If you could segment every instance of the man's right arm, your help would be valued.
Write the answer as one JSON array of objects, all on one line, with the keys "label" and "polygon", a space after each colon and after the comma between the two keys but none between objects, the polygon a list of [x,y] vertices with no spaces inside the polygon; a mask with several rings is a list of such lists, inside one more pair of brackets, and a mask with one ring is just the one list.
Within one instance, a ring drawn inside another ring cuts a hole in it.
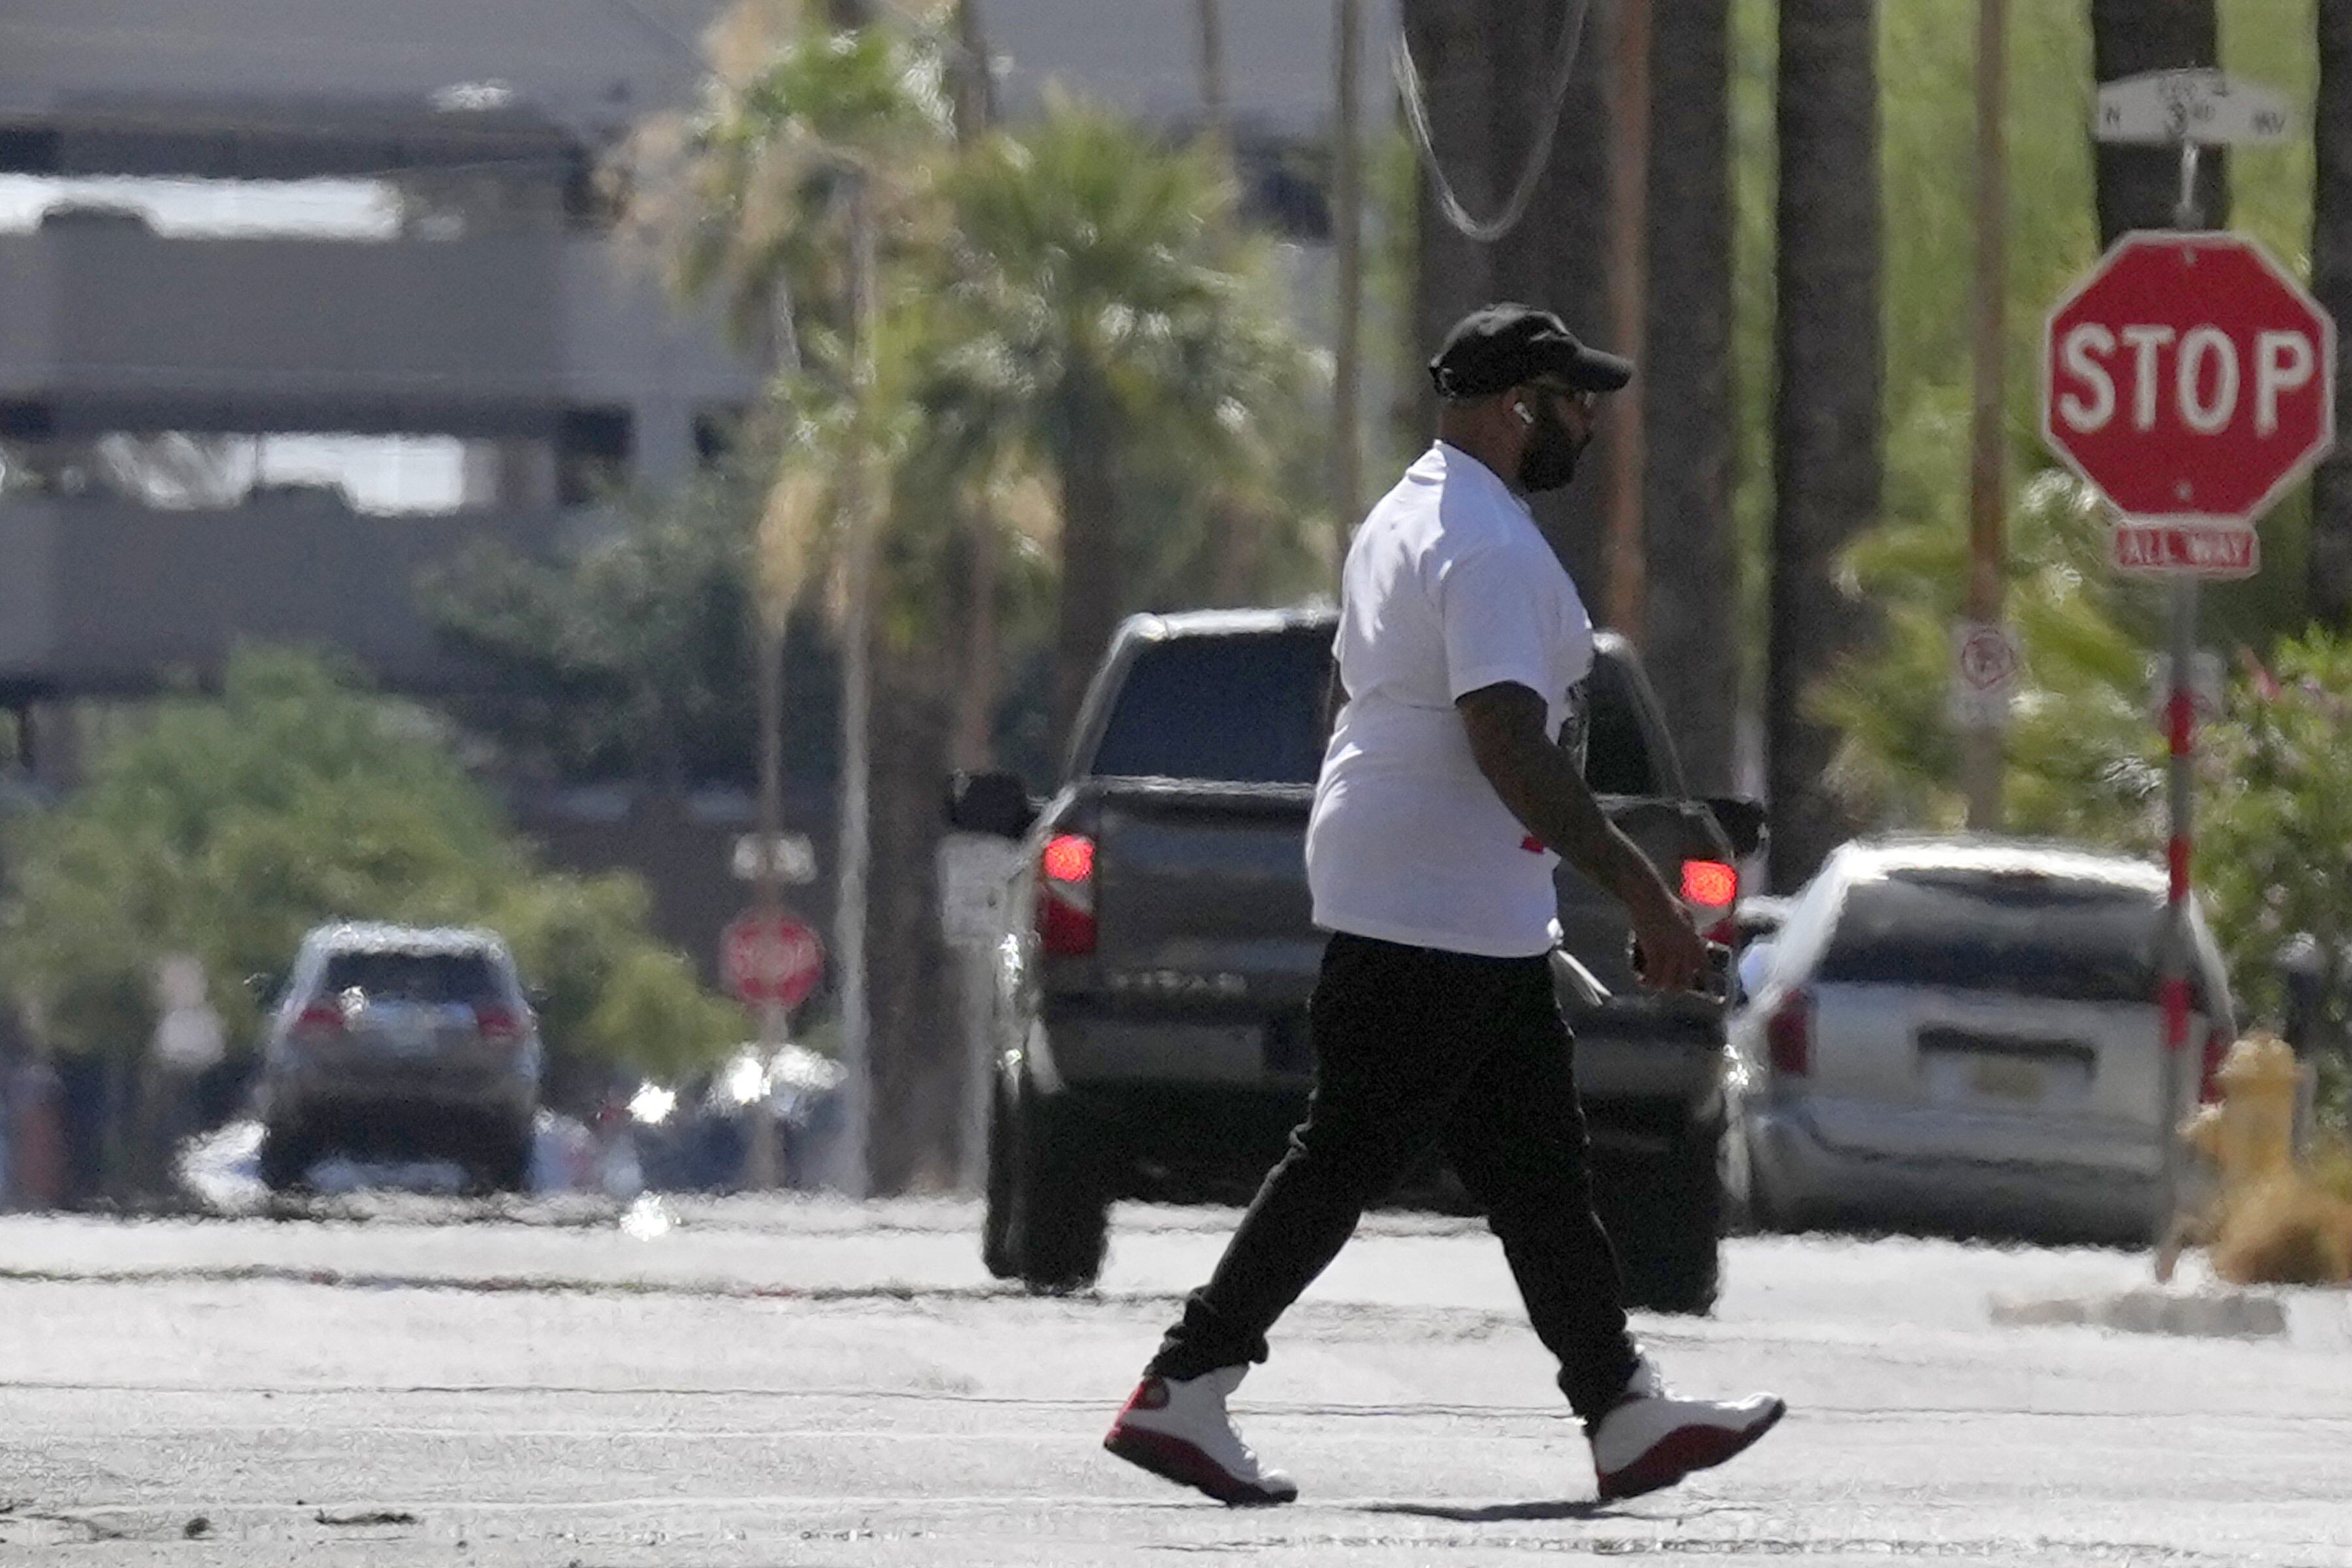
[{"label": "man's right arm", "polygon": [[1571,757],[1545,734],[1546,704],[1532,689],[1507,680],[1466,693],[1456,701],[1476,763],[1505,805],[1529,832],[1625,905],[1645,960],[1645,982],[1661,989],[1692,989],[1706,973],[1706,949],[1686,914],[1645,855],[1606,817]]}]

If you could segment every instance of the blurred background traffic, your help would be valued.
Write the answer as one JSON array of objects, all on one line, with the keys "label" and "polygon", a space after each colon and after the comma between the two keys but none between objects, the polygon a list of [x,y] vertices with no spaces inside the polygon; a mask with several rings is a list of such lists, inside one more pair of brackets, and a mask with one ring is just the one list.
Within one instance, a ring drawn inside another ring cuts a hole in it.
[{"label": "blurred background traffic", "polygon": [[[1697,1225],[1937,1225],[2148,1238],[2162,1147],[2256,1025],[2292,1048],[2298,1145],[2343,1195],[2352,885],[2352,454],[2330,458],[2263,522],[2261,574],[2207,588],[2199,655],[2194,1060],[2162,1098],[2163,600],[2112,569],[2108,512],[2036,429],[2044,311],[2116,236],[2175,221],[2175,153],[2093,141],[2097,85],[2156,69],[2216,68],[2269,85],[2294,111],[2278,145],[2207,154],[2193,174],[2200,223],[2256,235],[2334,311],[2352,303],[2352,24],[2305,0],[1844,3],[1841,0],[1352,0],[1275,5],[1208,0],[16,0],[0,38],[0,1204],[143,1211],[389,1181],[457,1190],[981,1192],[1003,1160],[1005,1030],[1036,1023],[999,962],[1059,917],[1038,807],[1087,773],[1082,705],[1129,615],[1327,603],[1348,530],[1432,427],[1423,357],[1448,321],[1489,298],[1532,299],[1643,367],[1573,489],[1537,510],[1591,604],[1638,657],[1672,770],[1622,793],[1718,804],[1722,844],[1689,851],[1695,909],[1749,949],[1713,1035],[1720,1154]],[[1992,679],[1954,626],[2000,628]],[[947,809],[992,776],[1011,812]],[[1996,289],[1968,291],[1989,233]],[[1980,202],[1979,147],[2008,177]]]}]

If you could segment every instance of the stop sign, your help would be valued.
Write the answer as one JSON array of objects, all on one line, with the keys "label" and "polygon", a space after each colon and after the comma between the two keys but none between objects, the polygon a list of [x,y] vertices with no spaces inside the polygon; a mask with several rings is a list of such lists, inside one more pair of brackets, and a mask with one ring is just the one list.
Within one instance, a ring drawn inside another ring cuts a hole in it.
[{"label": "stop sign", "polygon": [[2044,342],[2043,432],[2053,450],[2129,518],[2252,521],[2327,450],[2334,436],[2335,338],[2332,319],[2258,242],[2232,233],[2150,233],[2126,235],[2051,312]]},{"label": "stop sign", "polygon": [[765,915],[756,910],[746,910],[730,921],[721,935],[721,973],[723,982],[736,997],[749,1005],[798,1006],[813,993],[823,973],[824,949],[814,931],[797,918],[782,910]]}]

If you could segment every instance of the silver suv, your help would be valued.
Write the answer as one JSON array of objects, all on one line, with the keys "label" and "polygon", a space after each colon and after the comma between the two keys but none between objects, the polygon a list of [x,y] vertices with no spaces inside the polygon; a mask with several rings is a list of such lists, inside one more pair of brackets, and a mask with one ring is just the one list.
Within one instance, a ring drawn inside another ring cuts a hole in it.
[{"label": "silver suv", "polygon": [[300,1184],[318,1158],[331,1152],[457,1160],[475,1187],[514,1192],[527,1184],[540,1092],[541,1050],[535,1018],[509,952],[498,935],[482,930],[344,923],[316,928],[304,938],[283,991],[268,1016],[261,1085],[263,1181],[275,1192]]},{"label": "silver suv", "polygon": [[2192,904],[2191,1044],[2169,1105],[2159,973],[2166,914],[2164,873],[2143,862],[2061,845],[1987,838],[1902,838],[1842,845],[1792,904],[1776,938],[1751,944],[1744,967],[1756,993],[1729,1026],[1735,1053],[1750,1205],[1761,1223],[1790,1229],[1822,1220],[1958,1227],[1974,1234],[2141,1242],[2158,1226],[2165,1142],[2210,1086],[2200,1081],[2235,1035],[2234,1015],[2219,947]]}]

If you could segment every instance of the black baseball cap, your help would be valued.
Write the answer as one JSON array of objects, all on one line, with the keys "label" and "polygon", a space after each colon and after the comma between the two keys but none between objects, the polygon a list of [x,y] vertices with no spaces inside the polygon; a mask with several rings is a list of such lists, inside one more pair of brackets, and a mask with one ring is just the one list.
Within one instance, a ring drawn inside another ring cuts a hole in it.
[{"label": "black baseball cap", "polygon": [[1438,394],[1450,399],[1486,396],[1549,376],[1578,391],[1613,392],[1628,384],[1634,369],[1630,360],[1591,348],[1576,338],[1556,313],[1507,301],[1487,306],[1465,316],[1450,331],[1428,366]]}]

